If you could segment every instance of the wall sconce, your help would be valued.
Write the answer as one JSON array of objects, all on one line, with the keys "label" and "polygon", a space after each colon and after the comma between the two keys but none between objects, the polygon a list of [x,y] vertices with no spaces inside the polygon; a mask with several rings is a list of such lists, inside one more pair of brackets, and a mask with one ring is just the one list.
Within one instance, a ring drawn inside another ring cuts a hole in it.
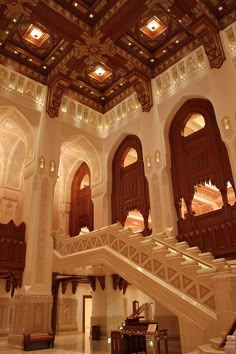
[{"label": "wall sconce", "polygon": [[52,160],[50,160],[49,165],[49,167],[50,173],[54,173],[55,171],[56,166],[54,161]]},{"label": "wall sconce", "polygon": [[155,153],[155,160],[158,165],[159,165],[161,157],[160,151],[158,149]]},{"label": "wall sconce", "polygon": [[225,130],[229,130],[230,128],[230,121],[229,117],[225,117],[224,120],[224,122]]},{"label": "wall sconce", "polygon": [[38,164],[39,170],[43,170],[45,166],[45,159],[41,156],[40,155],[38,162]]},{"label": "wall sconce", "polygon": [[230,117],[226,116],[224,118],[223,116],[222,122],[222,126],[224,131],[224,135],[228,137],[230,137],[232,134],[233,133],[232,126],[231,122]]},{"label": "wall sconce", "polygon": [[151,159],[150,155],[147,155],[146,158],[146,165],[149,169],[151,166]]}]

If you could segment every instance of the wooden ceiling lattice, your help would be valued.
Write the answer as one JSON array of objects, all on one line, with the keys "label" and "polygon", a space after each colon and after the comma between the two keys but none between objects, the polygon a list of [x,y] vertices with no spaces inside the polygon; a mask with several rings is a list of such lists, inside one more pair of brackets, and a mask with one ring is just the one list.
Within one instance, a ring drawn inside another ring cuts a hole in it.
[{"label": "wooden ceiling lattice", "polygon": [[[194,48],[203,45],[211,67],[216,68],[221,66],[225,58],[219,34],[220,30],[231,24],[236,18],[236,0],[163,0],[159,1],[151,0],[51,0],[17,0],[13,2],[0,0],[0,56],[2,64],[6,62],[5,58],[9,58],[17,70],[28,76],[32,73],[32,78],[39,77],[41,82],[48,85],[50,94],[48,111],[51,116],[58,116],[58,107],[51,107],[54,101],[53,96],[59,87],[63,86],[62,95],[67,89],[74,90],[78,97],[83,97],[90,102],[90,107],[104,113],[120,100],[124,98],[124,93],[136,91],[144,112],[152,107],[152,100],[149,80],[168,68],[172,56],[176,57],[185,48]],[[164,28],[158,35],[151,38],[140,29],[152,18],[156,18],[163,24]],[[31,25],[41,29],[45,34],[45,41],[39,45],[26,39],[25,34]],[[100,65],[109,68],[111,74],[104,81],[89,76],[91,69]],[[61,98],[57,97],[57,104]]]}]

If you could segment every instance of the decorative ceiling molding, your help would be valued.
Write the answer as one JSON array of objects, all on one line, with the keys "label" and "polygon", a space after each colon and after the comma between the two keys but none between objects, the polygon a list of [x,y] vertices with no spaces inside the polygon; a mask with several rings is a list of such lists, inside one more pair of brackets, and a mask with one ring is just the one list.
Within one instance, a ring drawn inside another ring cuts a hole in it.
[{"label": "decorative ceiling molding", "polygon": [[5,5],[7,9],[6,12],[6,17],[14,17],[15,15],[24,14],[28,14],[28,16],[31,12],[27,7],[26,9],[25,4],[29,3],[31,5],[35,6],[38,4],[39,0],[0,0],[0,5]]},{"label": "decorative ceiling molding", "polygon": [[62,76],[61,76],[56,79],[56,80],[49,84],[48,90],[47,101],[47,109],[46,107],[47,112],[51,118],[57,117],[58,115],[61,103],[62,97],[66,89],[70,84],[70,80]]},{"label": "decorative ceiling molding", "polygon": [[203,45],[209,61],[211,68],[220,68],[225,60],[225,56],[223,48],[219,34],[219,28],[211,21],[210,21],[208,17],[204,16],[194,24],[193,29],[194,33],[200,40]]},{"label": "decorative ceiling molding", "polygon": [[149,79],[144,76],[139,72],[135,71],[133,71],[128,78],[129,81],[137,94],[138,100],[142,107],[142,111],[145,112],[149,112],[151,108],[153,105],[153,100],[152,95],[151,84],[150,79]]}]

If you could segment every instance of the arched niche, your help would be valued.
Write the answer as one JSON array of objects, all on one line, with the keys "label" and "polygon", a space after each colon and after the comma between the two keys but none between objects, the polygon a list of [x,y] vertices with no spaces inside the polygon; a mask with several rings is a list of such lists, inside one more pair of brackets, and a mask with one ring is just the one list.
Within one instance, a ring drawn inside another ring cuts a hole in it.
[{"label": "arched niche", "polygon": [[143,235],[149,235],[151,232],[148,220],[150,209],[150,204],[148,187],[148,183],[145,176],[144,171],[142,148],[141,143],[138,137],[133,135],[128,135],[121,143],[115,153],[112,163],[112,194],[111,198],[112,202],[112,222],[114,223],[118,221],[123,225],[124,225],[129,212],[136,210],[142,214],[144,225]]},{"label": "arched niche", "polygon": [[[234,183],[227,151],[225,146],[221,138],[213,107],[210,101],[205,99],[190,99],[183,104],[176,114],[170,126],[169,136],[171,156],[171,169],[174,199],[176,209],[178,217],[178,239],[181,241],[186,240],[192,246],[199,246],[202,251],[210,251],[216,256],[229,256],[236,251],[234,236],[236,229],[236,205],[230,205],[228,198],[228,185],[231,184],[235,199],[235,187]],[[210,186],[215,187],[215,190],[219,190],[222,199],[222,203],[218,203],[219,209],[209,208],[208,211],[198,215],[193,211],[193,201],[195,194],[199,188],[207,188],[210,195]],[[183,204],[185,209],[183,216]]]},{"label": "arched niche", "polygon": [[90,171],[88,166],[84,161],[77,171],[72,182],[71,193],[70,218],[69,216],[69,230],[70,236],[75,236],[80,234],[82,228],[86,228],[91,232],[94,228],[94,222],[93,203],[91,197],[91,192]]},{"label": "arched niche", "polygon": [[13,107],[9,106],[0,106],[0,153],[1,157],[0,170],[0,175],[1,195],[4,196],[2,206],[2,211],[0,217],[0,221],[5,223],[10,221],[11,219],[18,223],[22,222],[22,218],[24,203],[24,198],[22,198],[29,169],[32,165],[34,161],[34,135],[32,127],[25,116],[20,111]]}]

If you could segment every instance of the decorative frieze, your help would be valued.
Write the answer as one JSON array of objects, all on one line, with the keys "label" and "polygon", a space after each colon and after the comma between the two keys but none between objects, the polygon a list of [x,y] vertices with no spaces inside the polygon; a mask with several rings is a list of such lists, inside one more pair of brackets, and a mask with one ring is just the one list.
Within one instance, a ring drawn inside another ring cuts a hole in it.
[{"label": "decorative frieze", "polygon": [[44,86],[35,81],[28,78],[0,64],[0,87],[6,90],[23,97],[30,101],[34,102],[38,104],[43,104],[44,102],[45,91]]},{"label": "decorative frieze", "polygon": [[118,126],[128,120],[132,118],[132,113],[134,113],[141,110],[141,106],[137,99],[137,95],[134,94],[129,97],[113,108],[104,115],[100,113],[65,96],[63,97],[61,107],[61,116],[64,121],[80,128],[84,127],[91,128],[95,129],[97,135],[104,137],[112,131]]},{"label": "decorative frieze", "polygon": [[193,76],[198,74],[205,69],[208,68],[207,59],[203,47],[201,47],[196,50],[171,67],[156,78],[154,82],[154,87],[155,93],[157,98],[165,94],[173,92],[176,88],[180,86],[189,79]]}]

